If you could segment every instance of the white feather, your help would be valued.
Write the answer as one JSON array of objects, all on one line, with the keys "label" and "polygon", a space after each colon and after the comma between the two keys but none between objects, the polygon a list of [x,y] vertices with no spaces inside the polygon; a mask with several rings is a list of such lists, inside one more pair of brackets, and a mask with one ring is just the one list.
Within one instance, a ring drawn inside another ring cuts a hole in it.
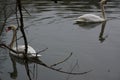
[{"label": "white feather", "polygon": [[[17,47],[13,47],[13,51],[14,50],[18,52],[22,52],[20,53],[15,53],[11,51],[10,53],[14,55],[15,56],[24,57],[23,53],[24,55],[25,53],[25,45],[18,45]],[[36,52],[32,47],[28,45],[27,57],[30,57],[28,58],[33,57],[37,57],[42,56],[40,54],[36,54]]]},{"label": "white feather", "polygon": [[85,14],[79,17],[78,18],[76,21],[77,22],[102,22],[106,20],[96,15],[92,14]]}]

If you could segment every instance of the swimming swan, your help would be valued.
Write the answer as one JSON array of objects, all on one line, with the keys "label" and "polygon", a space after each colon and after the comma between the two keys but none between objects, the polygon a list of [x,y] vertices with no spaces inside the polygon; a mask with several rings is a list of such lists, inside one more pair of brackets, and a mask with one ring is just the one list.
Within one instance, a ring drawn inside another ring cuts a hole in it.
[{"label": "swimming swan", "polygon": [[106,4],[106,0],[101,0],[100,3],[102,15],[102,17],[92,14],[85,14],[77,18],[79,19],[75,20],[77,22],[102,22],[106,21],[105,15],[104,4]]},{"label": "swimming swan", "polygon": [[[10,25],[9,28],[8,26],[6,30],[7,32],[11,30],[13,31],[13,36],[10,44],[10,48],[19,53],[15,53],[11,51],[10,50],[10,54],[14,55],[14,56],[23,58],[25,53],[25,45],[20,45],[16,46],[18,47],[14,46],[14,44],[16,40],[16,31],[17,27],[14,25]],[[36,52],[32,47],[28,45],[27,48],[28,46],[27,56],[28,58],[32,58],[42,56],[40,54],[36,54]]]}]

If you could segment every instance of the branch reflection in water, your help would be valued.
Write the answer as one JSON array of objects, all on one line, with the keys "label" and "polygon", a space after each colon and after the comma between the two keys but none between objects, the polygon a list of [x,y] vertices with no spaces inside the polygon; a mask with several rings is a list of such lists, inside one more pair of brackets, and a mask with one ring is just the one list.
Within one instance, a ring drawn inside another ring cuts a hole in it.
[{"label": "branch reflection in water", "polygon": [[91,23],[87,22],[89,23],[77,22],[76,21],[75,25],[79,25],[78,26],[88,30],[91,29],[92,29],[100,25],[101,25],[101,30],[99,34],[99,40],[102,44],[108,36],[109,35],[105,35],[104,37],[104,33],[106,25],[107,22],[105,21],[106,22],[98,23],[93,23],[95,22]]},{"label": "branch reflection in water", "polygon": [[[10,73],[10,77],[14,79],[16,79],[18,75],[18,72],[16,67],[16,63],[23,64],[21,65],[26,65],[26,63],[28,65],[32,63],[34,63],[34,67],[33,72],[29,69],[29,67],[25,69],[29,72],[30,76],[28,74],[28,77],[31,77],[28,79],[31,79],[32,76],[33,80],[35,80],[33,79],[37,80],[38,75],[37,77],[38,74],[37,69],[38,67],[36,66],[40,65],[52,70],[62,73],[73,75],[81,75],[86,74],[92,71],[93,70],[91,70],[84,72],[76,72],[76,73],[71,71],[74,71],[72,70],[69,72],[62,70],[62,68],[56,68],[54,67],[65,62],[72,56],[72,52],[70,55],[63,60],[51,65],[48,65],[38,58],[28,58],[28,59],[17,57],[11,54],[10,55],[11,60],[12,62],[13,68],[13,72]],[[26,62],[27,59],[27,63]],[[30,74],[31,73],[33,74]]]}]

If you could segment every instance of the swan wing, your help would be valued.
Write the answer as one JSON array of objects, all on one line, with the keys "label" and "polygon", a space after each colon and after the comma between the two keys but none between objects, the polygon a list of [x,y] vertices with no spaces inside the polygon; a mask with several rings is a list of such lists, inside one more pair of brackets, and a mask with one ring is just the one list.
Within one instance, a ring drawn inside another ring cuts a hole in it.
[{"label": "swan wing", "polygon": [[28,56],[30,54],[32,56],[42,56],[40,54],[36,54],[36,52],[32,47],[28,45]]}]

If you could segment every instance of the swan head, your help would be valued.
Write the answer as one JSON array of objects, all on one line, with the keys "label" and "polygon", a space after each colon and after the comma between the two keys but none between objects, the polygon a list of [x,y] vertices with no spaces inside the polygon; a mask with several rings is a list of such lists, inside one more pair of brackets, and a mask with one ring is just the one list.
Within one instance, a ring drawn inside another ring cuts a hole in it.
[{"label": "swan head", "polygon": [[6,32],[7,32],[11,30],[16,30],[18,28],[14,25],[10,25],[10,26],[6,28]]},{"label": "swan head", "polygon": [[103,4],[107,4],[107,0],[101,0],[100,3],[100,4],[105,5]]}]

